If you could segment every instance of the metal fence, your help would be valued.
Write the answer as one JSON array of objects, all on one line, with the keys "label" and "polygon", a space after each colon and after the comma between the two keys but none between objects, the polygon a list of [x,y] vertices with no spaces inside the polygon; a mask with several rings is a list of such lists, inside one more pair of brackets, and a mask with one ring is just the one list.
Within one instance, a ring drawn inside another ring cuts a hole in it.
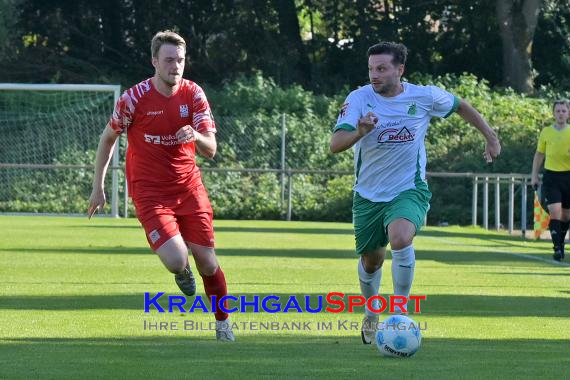
[{"label": "metal fence", "polygon": [[[507,230],[511,235],[517,226],[519,226],[523,236],[527,230],[528,218],[533,214],[528,212],[529,208],[532,209],[532,199],[528,195],[528,190],[531,185],[531,176],[527,174],[510,173],[506,174],[502,173],[439,173],[427,172],[428,179],[439,178],[449,179],[450,178],[467,178],[472,182],[471,203],[471,221],[473,226],[479,225],[479,214],[481,214],[481,226],[486,229],[489,229],[489,220],[491,213],[494,220],[494,228],[498,230],[504,227],[502,220],[503,211],[506,207]],[[492,210],[490,207],[490,187],[493,187],[493,192],[494,204]],[[516,214],[519,218],[514,218]]]},{"label": "metal fence", "polygon": [[[83,212],[91,187],[94,157],[98,137],[110,114],[119,93],[119,86],[62,85],[22,85],[0,84],[0,128],[3,138],[0,142],[0,212],[78,214]],[[310,132],[315,127],[310,122],[280,114],[274,115],[222,116],[216,118],[218,151],[214,161],[199,160],[206,181],[220,180],[220,176],[248,176],[257,178],[249,182],[250,190],[239,188],[240,184],[235,185],[235,191],[265,192],[266,194],[251,194],[259,197],[258,202],[272,202],[271,212],[259,215],[288,220],[308,218],[305,204],[313,202],[313,217],[318,219],[318,207],[334,207],[340,210],[332,220],[349,220],[352,174],[352,170],[334,170],[352,167],[350,154],[332,156],[328,153],[328,137],[326,132],[318,135]],[[528,197],[529,175],[523,174],[467,173],[427,173],[428,181],[433,191],[432,210],[428,216],[429,224],[457,223],[466,219],[454,217],[453,212],[464,214],[470,207],[472,224],[489,228],[489,218],[494,219],[495,228],[502,228],[502,215],[506,215],[507,227],[511,233],[517,224],[526,232],[530,205]],[[124,162],[126,140],[123,136],[117,145],[106,184],[110,194],[110,215],[115,217],[133,215],[125,185]],[[461,194],[471,187],[471,196],[466,195],[447,200],[450,186]],[[443,214],[438,210],[451,203],[457,206]],[[260,188],[257,180],[266,175],[266,188]],[[490,208],[490,186],[494,191],[494,208]],[[331,196],[337,197],[337,203],[328,203],[322,199]],[[342,183],[336,182],[336,191],[330,191],[331,183],[340,178]],[[231,178],[217,188],[231,184]],[[228,208],[232,208],[231,199],[226,202]],[[256,208],[254,198],[251,208]]]}]

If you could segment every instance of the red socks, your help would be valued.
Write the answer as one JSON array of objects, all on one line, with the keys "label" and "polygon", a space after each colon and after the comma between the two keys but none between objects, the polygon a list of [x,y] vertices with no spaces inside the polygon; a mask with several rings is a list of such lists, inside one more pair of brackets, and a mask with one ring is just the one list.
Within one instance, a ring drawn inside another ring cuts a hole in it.
[{"label": "red socks", "polygon": [[[211,304],[212,302],[212,296],[215,296],[216,305],[211,305],[213,309],[215,306],[215,319],[218,321],[222,321],[228,319],[228,314],[220,309],[220,302],[221,298],[227,295],[227,289],[225,277],[221,267],[218,267],[216,271],[213,275],[209,276],[202,275],[203,282],[206,293]],[[227,311],[228,306],[227,300],[224,300],[223,305]]]}]

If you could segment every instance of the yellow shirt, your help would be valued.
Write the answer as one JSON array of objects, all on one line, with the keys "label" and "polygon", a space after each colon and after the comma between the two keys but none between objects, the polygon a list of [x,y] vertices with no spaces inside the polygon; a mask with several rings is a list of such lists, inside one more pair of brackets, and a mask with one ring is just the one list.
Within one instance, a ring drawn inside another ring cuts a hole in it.
[{"label": "yellow shirt", "polygon": [[543,129],[540,134],[537,148],[537,152],[545,154],[545,169],[552,171],[570,171],[570,126],[567,126],[561,130],[556,129],[554,126],[550,126]]}]

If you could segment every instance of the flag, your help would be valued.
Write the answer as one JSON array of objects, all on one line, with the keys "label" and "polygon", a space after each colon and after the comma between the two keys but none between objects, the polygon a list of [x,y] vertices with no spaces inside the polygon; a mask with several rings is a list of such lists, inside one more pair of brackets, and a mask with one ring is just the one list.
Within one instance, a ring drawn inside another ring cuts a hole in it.
[{"label": "flag", "polygon": [[538,196],[538,192],[534,192],[534,239],[538,239],[544,231],[548,229],[550,220],[549,215],[542,207],[540,203],[540,200]]}]

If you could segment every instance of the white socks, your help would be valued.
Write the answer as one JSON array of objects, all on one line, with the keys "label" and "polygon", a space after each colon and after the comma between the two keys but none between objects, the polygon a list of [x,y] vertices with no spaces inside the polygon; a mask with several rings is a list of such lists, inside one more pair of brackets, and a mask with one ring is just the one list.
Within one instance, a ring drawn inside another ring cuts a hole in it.
[{"label": "white socks", "polygon": [[[371,297],[378,295],[380,285],[381,281],[382,272],[382,268],[379,268],[376,272],[372,273],[367,273],[364,269],[361,258],[359,258],[358,263],[358,272],[361,291],[362,294],[367,300]],[[377,316],[378,314],[371,311],[366,306],[365,311],[366,316]],[[379,302],[376,298],[372,303],[372,307],[379,310]]]},{"label": "white socks", "polygon": [[[394,295],[399,295],[409,297],[414,276],[415,258],[415,252],[412,244],[400,250],[392,250],[392,277],[393,281]],[[358,261],[358,272],[361,291],[362,295],[368,300],[370,297],[378,295],[382,276],[382,267],[373,273],[367,273],[364,269],[361,257]],[[365,307],[365,315],[370,316],[378,315]],[[372,308],[379,309],[379,300],[374,300],[372,304]],[[396,306],[396,312],[401,312],[400,308]]]},{"label": "white socks", "polygon": [[410,245],[400,250],[392,250],[392,277],[393,281],[394,295],[399,295],[409,297],[414,275],[415,259],[415,252],[412,245]]}]

